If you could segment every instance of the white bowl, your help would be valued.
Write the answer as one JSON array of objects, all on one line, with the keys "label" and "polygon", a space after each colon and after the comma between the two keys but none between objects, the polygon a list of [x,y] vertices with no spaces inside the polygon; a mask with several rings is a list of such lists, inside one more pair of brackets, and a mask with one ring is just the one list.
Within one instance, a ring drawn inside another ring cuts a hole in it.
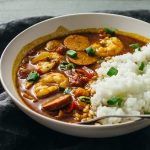
[{"label": "white bowl", "polygon": [[150,28],[150,24],[139,20],[128,17],[118,15],[102,13],[88,13],[86,14],[76,14],[57,17],[43,21],[27,29],[14,38],[8,45],[5,49],[1,57],[0,72],[1,81],[4,87],[7,92],[12,98],[16,105],[25,113],[36,121],[45,126],[54,130],[64,133],[77,136],[88,137],[107,137],[116,136],[132,132],[150,125],[150,122],[140,119],[142,120],[114,125],[95,126],[91,125],[78,125],[74,124],[66,123],[49,118],[39,114],[30,109],[25,105],[23,103],[15,90],[12,78],[12,69],[14,61],[21,48],[25,45],[39,37],[47,34],[53,32],[61,25],[71,30],[85,28],[111,27],[119,29],[125,31],[137,33],[150,38],[150,34],[149,30]]}]

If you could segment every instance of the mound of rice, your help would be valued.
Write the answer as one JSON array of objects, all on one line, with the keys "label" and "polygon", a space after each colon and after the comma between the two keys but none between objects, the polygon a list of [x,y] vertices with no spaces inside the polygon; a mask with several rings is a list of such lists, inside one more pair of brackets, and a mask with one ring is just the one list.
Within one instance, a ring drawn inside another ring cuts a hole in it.
[{"label": "mound of rice", "polygon": [[[101,64],[101,67],[96,70],[97,74],[98,72],[98,77],[97,81],[93,82],[91,85],[92,89],[94,89],[96,93],[95,93],[91,99],[92,107],[96,114],[96,116],[113,115],[120,115],[131,114],[135,115],[142,114],[145,112],[150,112],[150,44],[147,45],[142,47],[140,52],[136,49],[134,53],[133,54],[129,53],[123,55],[112,57],[112,59],[108,61]],[[109,106],[107,103],[108,99],[109,99],[116,96],[117,97],[121,97],[124,101],[123,105],[121,107],[117,106]],[[112,124],[119,123],[127,121],[127,119],[115,118],[107,118],[109,119],[104,119],[99,122],[102,124]],[[115,67],[118,71],[118,75],[108,76],[107,74],[108,70],[112,67]],[[145,66],[143,71],[139,71],[139,66],[137,65],[144,61]]]}]

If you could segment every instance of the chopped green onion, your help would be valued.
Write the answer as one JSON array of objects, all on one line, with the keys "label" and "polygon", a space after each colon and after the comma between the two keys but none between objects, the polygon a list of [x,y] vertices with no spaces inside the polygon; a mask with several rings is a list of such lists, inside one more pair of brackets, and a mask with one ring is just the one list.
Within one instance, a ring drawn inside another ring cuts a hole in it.
[{"label": "chopped green onion", "polygon": [[71,90],[70,88],[66,88],[64,91],[65,94],[70,94]]},{"label": "chopped green onion", "polygon": [[77,56],[77,52],[73,50],[68,50],[66,53],[69,57],[74,58],[78,57]]},{"label": "chopped green onion", "polygon": [[59,65],[59,66],[61,70],[62,70],[66,69],[66,65],[62,64]]},{"label": "chopped green onion", "polygon": [[28,76],[27,79],[27,81],[37,81],[40,77],[40,75],[35,71],[31,71]]},{"label": "chopped green onion", "polygon": [[75,64],[66,62],[62,62],[59,66],[61,70],[63,70],[75,68]]},{"label": "chopped green onion", "polygon": [[135,50],[136,49],[138,49],[138,51],[141,51],[141,48],[139,43],[133,43],[135,44],[130,44],[129,47]]},{"label": "chopped green onion", "polygon": [[107,75],[111,77],[111,76],[116,75],[117,75],[118,71],[116,68],[112,67],[108,70]]},{"label": "chopped green onion", "polygon": [[63,87],[59,87],[59,91],[65,91],[65,88]]},{"label": "chopped green onion", "polygon": [[68,69],[76,68],[74,67],[76,66],[72,63],[68,63],[66,67]]},{"label": "chopped green onion", "polygon": [[150,112],[145,111],[144,114],[148,114],[146,115],[150,114]]},{"label": "chopped green onion", "polygon": [[90,97],[84,96],[80,96],[79,99],[81,102],[84,102],[88,104],[91,104],[91,100]]},{"label": "chopped green onion", "polygon": [[138,69],[141,71],[143,71],[145,66],[144,62],[140,62],[142,63],[138,64]]},{"label": "chopped green onion", "polygon": [[104,30],[106,33],[112,35],[110,36],[115,36],[116,34],[114,29],[108,28],[104,28]]},{"label": "chopped green onion", "polygon": [[59,65],[60,69],[66,69],[66,65],[68,65],[68,62],[64,61]]},{"label": "chopped green onion", "polygon": [[85,49],[86,53],[90,56],[94,56],[95,54],[95,50],[91,47],[89,47]]},{"label": "chopped green onion", "polygon": [[121,105],[123,101],[123,99],[118,97],[113,97],[109,99],[108,99],[107,103],[109,106],[113,106],[116,105],[121,106]]}]

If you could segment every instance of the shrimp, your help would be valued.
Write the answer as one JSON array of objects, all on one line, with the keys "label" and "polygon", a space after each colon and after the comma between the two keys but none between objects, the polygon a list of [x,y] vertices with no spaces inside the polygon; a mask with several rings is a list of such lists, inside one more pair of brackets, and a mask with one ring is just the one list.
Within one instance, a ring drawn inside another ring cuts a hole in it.
[{"label": "shrimp", "polygon": [[46,49],[48,50],[52,50],[56,48],[61,45],[61,42],[57,40],[53,40],[49,41],[46,45]]},{"label": "shrimp", "polygon": [[50,62],[44,61],[40,61],[37,65],[37,70],[40,70],[42,74],[43,73],[46,73],[52,69],[56,64],[56,62],[54,61]]},{"label": "shrimp", "polygon": [[67,87],[69,83],[68,78],[63,75],[64,74],[58,73],[50,73],[48,74],[47,74],[44,76],[43,77],[41,80],[41,82],[48,83],[55,83],[59,85],[61,87],[66,88]]},{"label": "shrimp", "polygon": [[57,91],[58,91],[59,87],[57,86],[52,86],[44,85],[44,84],[40,82],[41,83],[37,83],[34,88],[34,91],[36,95],[38,98],[42,98],[54,93]]},{"label": "shrimp", "polygon": [[42,71],[40,72],[42,73],[46,73],[50,71],[57,63],[58,62],[62,60],[63,60],[63,56],[55,52],[51,52],[43,51],[41,53],[36,56],[31,60],[32,64],[36,64],[37,71],[38,70]]},{"label": "shrimp", "polygon": [[50,60],[55,60],[57,63],[60,59],[61,61],[64,57],[61,55],[55,52],[50,52],[44,51],[42,52],[38,55],[36,56],[31,60],[32,64],[35,64],[39,62],[39,61]]},{"label": "shrimp", "polygon": [[[59,90],[59,86],[60,87],[66,88],[69,84],[68,78],[63,75],[64,74],[58,73],[48,73],[50,74],[46,74],[42,76],[38,83],[36,83],[34,87],[34,91],[35,95],[39,98],[45,97],[54,93],[58,91]],[[50,85],[52,84],[57,84],[55,85]]]},{"label": "shrimp", "polygon": [[106,37],[106,38],[100,41],[100,43],[95,43],[90,46],[94,49],[95,49],[96,55],[99,56],[105,57],[110,56],[114,56],[119,54],[119,52],[120,54],[123,48],[124,47],[122,42],[116,37]]},{"label": "shrimp", "polygon": [[52,51],[55,52],[59,52],[57,53],[61,54],[65,53],[68,48],[62,44],[59,40],[51,40],[53,41],[49,41],[46,45],[45,49],[52,52]]}]

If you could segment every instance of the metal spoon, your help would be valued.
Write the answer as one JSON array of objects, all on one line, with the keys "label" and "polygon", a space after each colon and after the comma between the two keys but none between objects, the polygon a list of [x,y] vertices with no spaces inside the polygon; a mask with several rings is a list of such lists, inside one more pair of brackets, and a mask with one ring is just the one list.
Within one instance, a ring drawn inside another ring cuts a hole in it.
[{"label": "metal spoon", "polygon": [[150,119],[150,115],[109,115],[105,116],[97,117],[87,121],[79,122],[76,124],[93,124],[100,120],[107,118],[114,117],[121,118],[125,118],[136,117],[141,118]]}]

